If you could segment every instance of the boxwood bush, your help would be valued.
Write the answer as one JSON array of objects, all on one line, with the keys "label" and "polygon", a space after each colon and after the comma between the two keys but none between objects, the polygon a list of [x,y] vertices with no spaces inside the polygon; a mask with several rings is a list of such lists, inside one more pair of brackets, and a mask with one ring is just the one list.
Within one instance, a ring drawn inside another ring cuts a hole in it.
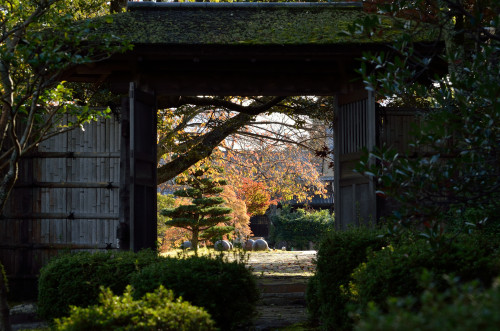
[{"label": "boxwood bush", "polygon": [[352,300],[362,308],[372,301],[384,308],[388,298],[411,295],[418,298],[423,290],[419,280],[424,269],[430,271],[434,276],[434,281],[438,290],[444,291],[448,285],[443,280],[443,274],[451,274],[457,277],[463,282],[470,281],[476,279],[486,287],[490,286],[491,282],[500,273],[500,261],[498,251],[483,239],[484,237],[476,235],[460,235],[442,243],[438,250],[434,249],[423,239],[402,241],[398,244],[370,254],[366,262],[361,264],[353,273],[351,287]]},{"label": "boxwood bush", "polygon": [[207,257],[191,257],[183,259],[166,258],[145,268],[133,275],[131,283],[135,290],[134,297],[138,298],[148,292],[152,291],[161,285],[172,290],[176,296],[181,296],[186,300],[197,306],[205,308],[216,322],[217,326],[223,330],[230,330],[250,321],[254,314],[256,302],[260,298],[254,277],[243,263],[224,261],[222,257],[213,258]]},{"label": "boxwood bush", "polygon": [[38,287],[38,313],[41,318],[49,321],[57,317],[66,316],[69,312],[69,305],[75,305],[85,307],[97,303],[101,286],[109,288],[115,293],[121,294],[130,282],[130,278],[133,273],[161,259],[153,251],[142,251],[138,253],[126,252],[107,252],[66,254],[55,258],[41,269]]},{"label": "boxwood bush", "polygon": [[102,331],[129,330],[171,330],[208,331],[215,330],[215,325],[207,312],[179,299],[174,299],[173,293],[161,287],[152,293],[148,293],[139,300],[133,300],[131,293],[132,289],[129,285],[122,296],[114,296],[110,289],[106,289],[100,295],[100,304],[85,308],[72,306],[70,316],[56,320],[55,331],[77,331],[98,330]]},{"label": "boxwood bush", "polygon": [[350,297],[348,289],[352,271],[367,258],[367,251],[376,251],[388,244],[378,229],[362,227],[360,228],[352,228],[345,231],[333,231],[327,235],[321,243],[318,251],[316,264],[317,264],[316,274],[309,281],[307,292],[307,299],[309,315],[312,320],[321,322],[321,327],[328,330],[335,329],[342,330],[352,328],[352,323],[348,315],[347,303]]}]

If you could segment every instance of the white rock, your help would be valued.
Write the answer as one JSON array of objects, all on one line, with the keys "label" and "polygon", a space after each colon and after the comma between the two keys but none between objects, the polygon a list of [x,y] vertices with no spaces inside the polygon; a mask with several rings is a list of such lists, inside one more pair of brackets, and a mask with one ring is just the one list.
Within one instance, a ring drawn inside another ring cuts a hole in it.
[{"label": "white rock", "polygon": [[254,251],[264,251],[268,250],[268,245],[266,241],[262,239],[259,239],[254,242],[252,247]]},{"label": "white rock", "polygon": [[217,251],[229,251],[231,248],[231,244],[226,240],[218,240],[214,245],[214,249]]}]

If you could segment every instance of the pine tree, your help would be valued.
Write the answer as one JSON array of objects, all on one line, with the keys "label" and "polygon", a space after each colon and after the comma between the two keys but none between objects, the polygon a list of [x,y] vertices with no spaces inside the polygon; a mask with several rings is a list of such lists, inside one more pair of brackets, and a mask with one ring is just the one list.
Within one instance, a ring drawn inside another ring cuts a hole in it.
[{"label": "pine tree", "polygon": [[[191,231],[191,243],[196,255],[197,254],[199,240],[209,240],[215,237],[222,236],[234,230],[235,228],[226,224],[232,219],[228,215],[233,211],[229,208],[223,207],[224,199],[218,195],[224,190],[223,186],[227,184],[226,180],[219,177],[222,172],[221,168],[203,166],[192,168],[178,177],[175,183],[185,186],[185,188],[174,192],[174,196],[192,198],[192,204],[186,205],[182,205],[176,208],[162,210],[161,214],[172,218],[165,224],[172,226],[183,228]],[[222,223],[227,225],[225,226],[218,225]]]}]

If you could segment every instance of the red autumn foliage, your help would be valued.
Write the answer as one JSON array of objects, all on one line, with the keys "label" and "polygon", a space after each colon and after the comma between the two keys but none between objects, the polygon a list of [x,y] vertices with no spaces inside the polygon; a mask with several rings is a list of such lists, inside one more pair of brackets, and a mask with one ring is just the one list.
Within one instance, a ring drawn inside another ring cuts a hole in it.
[{"label": "red autumn foliage", "polygon": [[268,191],[266,184],[260,182],[256,182],[247,178],[243,178],[241,184],[238,190],[238,195],[245,203],[247,207],[247,214],[250,216],[259,215],[263,215],[268,208],[270,204],[274,203],[276,202],[271,201],[271,197]]}]

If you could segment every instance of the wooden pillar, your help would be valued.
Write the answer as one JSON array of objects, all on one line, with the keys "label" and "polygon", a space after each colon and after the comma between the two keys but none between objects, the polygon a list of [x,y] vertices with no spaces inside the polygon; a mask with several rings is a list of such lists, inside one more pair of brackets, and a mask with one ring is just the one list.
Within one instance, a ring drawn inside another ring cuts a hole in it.
[{"label": "wooden pillar", "polygon": [[120,201],[120,225],[118,231],[118,237],[120,241],[120,249],[138,251],[145,248],[156,248],[157,231],[156,196],[156,183],[157,179],[156,172],[156,104],[154,94],[143,91],[135,87],[134,83],[130,83],[129,97],[122,102],[122,133]]},{"label": "wooden pillar", "polygon": [[119,226],[117,230],[117,247],[122,250],[130,250],[130,187],[129,183],[130,173],[130,103],[129,96],[123,96],[121,102],[120,124],[121,126],[120,149],[120,167],[119,212]]},{"label": "wooden pillar", "polygon": [[373,181],[353,171],[359,161],[364,148],[370,150],[376,145],[376,132],[375,101],[373,93],[364,90],[360,90],[347,94],[338,96],[337,101],[335,125],[335,149],[334,153],[335,165],[334,173],[335,197],[335,218],[338,229],[345,229],[352,224],[356,226],[376,222],[376,199]]}]

